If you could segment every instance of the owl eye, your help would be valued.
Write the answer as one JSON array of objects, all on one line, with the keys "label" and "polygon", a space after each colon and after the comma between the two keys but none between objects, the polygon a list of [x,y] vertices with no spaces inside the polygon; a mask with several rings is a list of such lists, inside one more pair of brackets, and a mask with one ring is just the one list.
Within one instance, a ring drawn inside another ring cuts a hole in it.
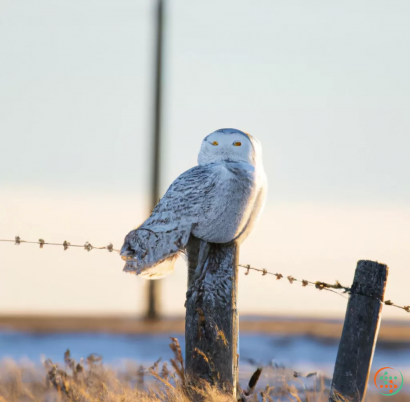
[{"label": "owl eye", "polygon": [[215,141],[211,143],[213,144],[212,145],[216,146],[219,144],[217,143],[219,142]]},{"label": "owl eye", "polygon": [[241,146],[242,145],[240,141],[236,141],[232,144],[235,146]]}]

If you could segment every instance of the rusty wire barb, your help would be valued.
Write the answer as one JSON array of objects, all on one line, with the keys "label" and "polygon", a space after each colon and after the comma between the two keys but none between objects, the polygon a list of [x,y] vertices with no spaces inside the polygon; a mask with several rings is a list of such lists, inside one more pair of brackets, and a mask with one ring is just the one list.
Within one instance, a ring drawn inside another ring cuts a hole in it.
[{"label": "rusty wire barb", "polygon": [[390,300],[388,300],[383,303],[386,305],[391,306],[402,309],[409,313],[410,313],[410,306],[401,306],[397,305]]},{"label": "rusty wire barb", "polygon": [[[301,280],[295,278],[291,275],[286,277],[291,285],[295,282],[301,282],[302,287],[313,286],[319,290],[324,290],[332,292],[342,296],[345,294],[350,294],[352,288],[344,286],[337,280],[333,285],[325,282],[319,281],[314,282],[303,279]],[[252,266],[248,264],[244,265],[242,264],[238,264],[239,267],[246,269],[245,275],[248,275],[251,270],[259,272],[264,276],[268,275],[275,276],[278,281],[285,277],[280,273],[275,273],[271,272],[264,268],[260,269]],[[382,302],[384,305],[398,308],[410,313],[410,306],[401,306],[394,303],[390,300],[386,300],[388,301]]]},{"label": "rusty wire barb", "polygon": [[[62,246],[65,252],[70,247],[82,248],[89,252],[94,249],[99,250],[106,250],[110,253],[114,251],[118,253],[121,251],[115,248],[111,242],[106,246],[100,247],[96,247],[90,244],[88,241],[81,245],[72,244],[66,240],[62,243],[55,243],[47,242],[41,238],[37,241],[30,241],[22,240],[19,236],[15,236],[14,240],[8,239],[0,239],[0,242],[11,242],[18,246],[23,243],[32,244],[38,244],[42,250],[45,245],[58,246]],[[300,280],[290,275],[286,277],[290,284],[296,282],[300,282],[303,287],[313,286],[319,290],[324,290],[332,292],[342,296],[345,294],[350,294],[352,288],[344,286],[338,281],[333,284],[320,281],[313,282],[305,279]],[[248,275],[251,270],[259,272],[264,276],[270,275],[276,277],[276,280],[280,280],[285,277],[280,273],[273,273],[264,268],[260,269],[247,264],[238,264],[239,267],[246,269],[245,275]],[[382,303],[387,306],[398,308],[410,313],[410,305],[406,306],[397,305],[390,300],[388,300]]]}]

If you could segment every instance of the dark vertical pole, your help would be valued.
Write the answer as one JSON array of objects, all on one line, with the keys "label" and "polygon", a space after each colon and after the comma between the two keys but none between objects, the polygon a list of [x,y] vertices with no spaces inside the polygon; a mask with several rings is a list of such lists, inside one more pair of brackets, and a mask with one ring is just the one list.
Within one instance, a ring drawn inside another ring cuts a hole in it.
[{"label": "dark vertical pole", "polygon": [[[156,39],[155,62],[155,88],[153,136],[153,150],[152,161],[153,161],[152,172],[151,204],[152,208],[157,204],[160,197],[160,166],[161,136],[161,120],[162,86],[163,31],[164,9],[164,0],[157,0],[156,13]],[[156,319],[159,315],[159,293],[160,281],[148,281],[148,307],[146,315],[147,319]]]},{"label": "dark vertical pole", "polygon": [[239,246],[235,243],[229,244],[210,244],[210,250],[205,264],[206,274],[200,279],[194,278],[199,252],[199,240],[192,236],[187,246],[188,258],[188,287],[186,303],[186,325],[185,330],[186,352],[186,373],[187,379],[195,384],[195,379],[200,378],[229,392],[235,396],[238,377],[238,325],[239,327],[237,304],[238,279],[237,270]]},{"label": "dark vertical pole", "polygon": [[339,346],[332,383],[329,402],[334,402],[347,399],[351,402],[362,402],[365,397],[369,375],[379,328],[385,289],[387,281],[388,269],[386,265],[375,262],[362,260],[358,262],[352,287],[350,299],[348,303],[342,335]]}]

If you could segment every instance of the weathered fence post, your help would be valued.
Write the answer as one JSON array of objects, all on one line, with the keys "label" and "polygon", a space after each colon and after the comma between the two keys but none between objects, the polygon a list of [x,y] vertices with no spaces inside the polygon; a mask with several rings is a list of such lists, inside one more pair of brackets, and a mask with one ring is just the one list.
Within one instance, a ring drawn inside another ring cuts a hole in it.
[{"label": "weathered fence post", "polygon": [[205,264],[203,274],[199,278],[195,278],[195,271],[198,261],[200,246],[200,241],[192,236],[187,247],[188,257],[188,287],[186,303],[186,326],[185,331],[186,353],[186,373],[188,378],[195,382],[195,379],[202,379],[227,391],[236,396],[236,390],[238,375],[238,353],[237,349],[238,337],[237,284],[237,270],[239,246],[235,243],[229,244],[209,244],[210,248]]},{"label": "weathered fence post", "polygon": [[[353,284],[351,288],[351,295],[347,307],[344,325],[337,356],[331,388],[329,401],[334,402],[344,400],[351,402],[363,402],[365,395],[375,346],[377,339],[388,272],[388,266],[376,262],[361,260],[357,265]],[[339,396],[346,398],[342,400]]]}]

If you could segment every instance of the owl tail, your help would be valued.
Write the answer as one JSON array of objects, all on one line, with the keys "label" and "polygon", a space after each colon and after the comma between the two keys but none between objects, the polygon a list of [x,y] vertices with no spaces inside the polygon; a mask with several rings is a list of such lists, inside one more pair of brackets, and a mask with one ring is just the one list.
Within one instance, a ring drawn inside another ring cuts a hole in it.
[{"label": "owl tail", "polygon": [[126,263],[123,269],[124,272],[132,273],[136,274],[144,279],[151,280],[155,280],[163,278],[167,276],[173,272],[175,263],[178,257],[178,253],[167,259],[150,268],[146,268],[138,273],[137,261],[133,259],[127,259],[127,257],[122,257],[126,262]]},{"label": "owl tail", "polygon": [[139,227],[128,234],[125,239],[124,244],[120,252],[121,256],[126,263],[123,271],[136,274],[146,279],[159,279],[168,275],[173,272],[175,263],[180,253],[185,247],[189,238],[190,230],[183,230],[177,227],[173,230],[161,231],[157,231],[144,227]]}]

